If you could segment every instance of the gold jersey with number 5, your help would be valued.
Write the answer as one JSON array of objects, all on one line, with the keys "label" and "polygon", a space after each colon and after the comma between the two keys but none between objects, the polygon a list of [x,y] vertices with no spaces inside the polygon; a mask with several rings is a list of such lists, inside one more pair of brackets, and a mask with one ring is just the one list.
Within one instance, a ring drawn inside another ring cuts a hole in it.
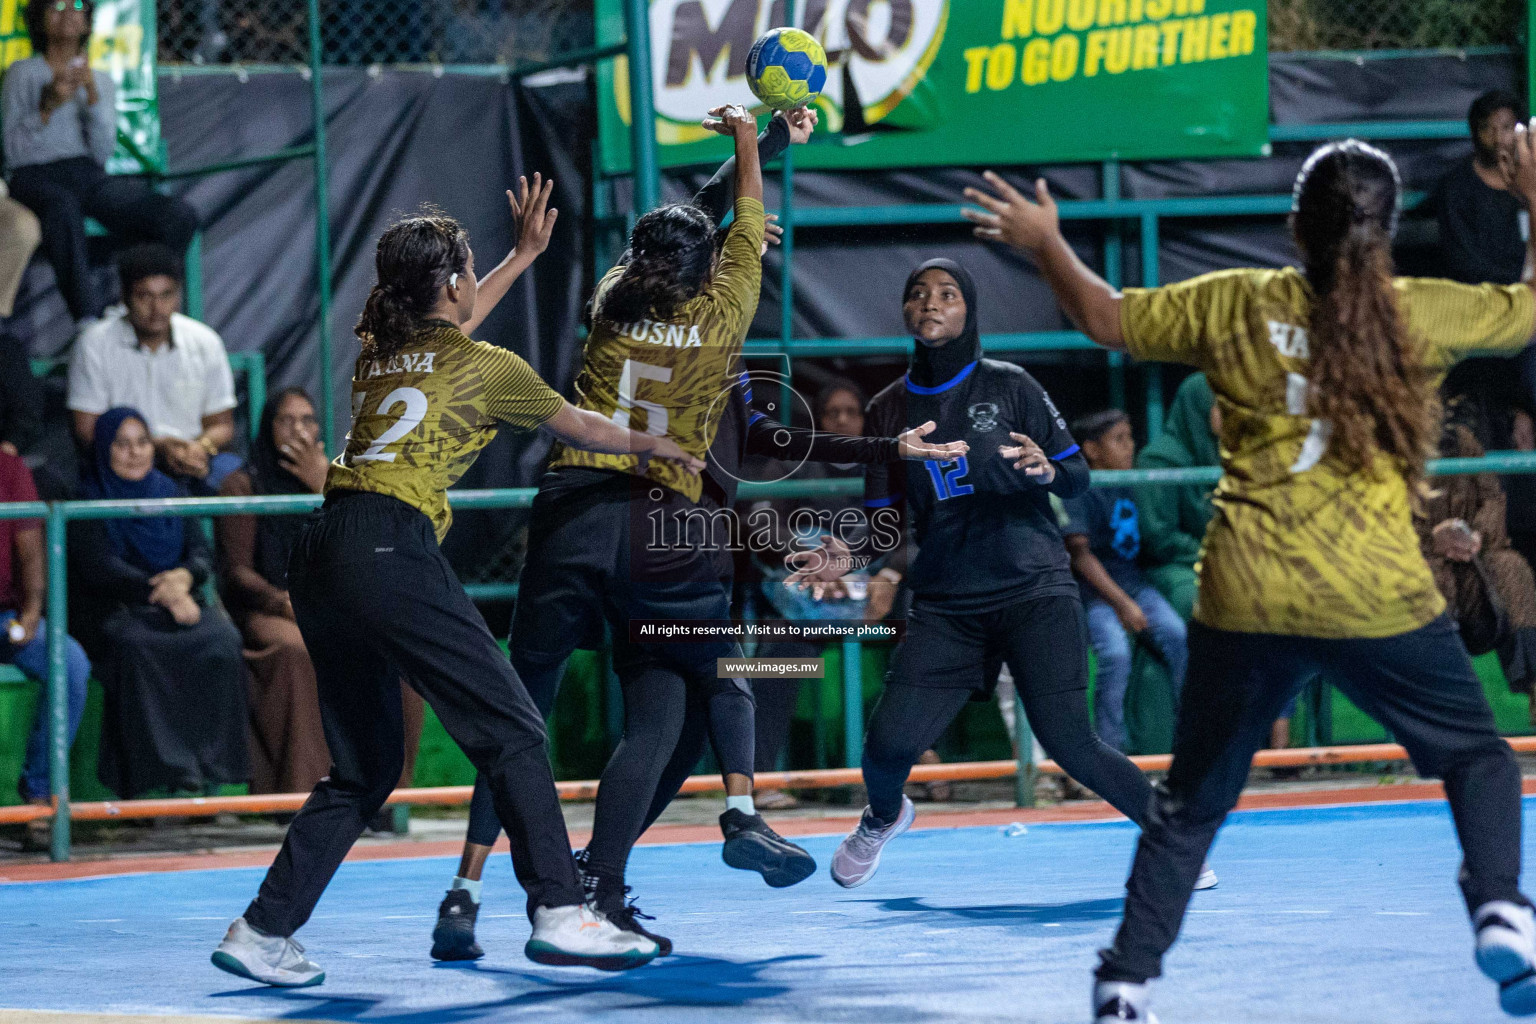
[{"label": "gold jersey with number 5", "polygon": [[[1384,638],[1422,627],[1445,609],[1413,528],[1408,486],[1400,469],[1381,454],[1367,470],[1357,472],[1330,453],[1331,426],[1307,416],[1311,289],[1301,272],[1291,269],[1222,271],[1158,289],[1126,289],[1120,315],[1127,352],[1139,359],[1187,363],[1206,372],[1222,413],[1221,460],[1224,471],[1213,498],[1216,509],[1201,550],[1195,620],[1210,627],[1231,631],[1329,638]],[[1399,278],[1392,282],[1403,323],[1420,350],[1421,365],[1443,371],[1458,357],[1478,351],[1514,351],[1530,342],[1536,322],[1536,303],[1528,286],[1469,286],[1442,280]]]},{"label": "gold jersey with number 5", "polygon": [[433,321],[397,352],[384,358],[360,357],[356,364],[352,395],[352,423],[345,449],[331,464],[324,491],[355,490],[390,495],[422,511],[432,520],[439,543],[450,529],[451,514],[445,491],[466,471],[503,423],[526,430],[535,429],[559,412],[565,401],[515,353],[469,338],[446,321]]},{"label": "gold jersey with number 5", "polygon": [[[576,385],[576,405],[609,417],[620,426],[670,438],[687,452],[702,459],[712,444],[730,389],[740,374],[732,372],[758,303],[761,271],[760,253],[764,230],[764,208],[758,200],[742,196],[735,202],[735,218],[725,240],[715,272],[701,294],[679,307],[671,321],[616,325],[595,315]],[[636,456],[593,453],[561,446],[552,457],[551,466],[576,466],[639,473]],[[701,497],[701,480],[675,463],[651,459],[643,475],[696,501]],[[624,273],[622,265],[607,273],[596,289],[593,307],[598,312],[609,287]]]}]

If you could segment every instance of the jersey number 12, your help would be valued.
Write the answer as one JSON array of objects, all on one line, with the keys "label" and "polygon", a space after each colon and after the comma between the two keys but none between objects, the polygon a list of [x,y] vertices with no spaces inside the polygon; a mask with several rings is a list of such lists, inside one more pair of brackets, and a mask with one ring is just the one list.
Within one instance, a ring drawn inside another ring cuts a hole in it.
[{"label": "jersey number 12", "polygon": [[[377,415],[388,416],[395,407],[403,404],[405,408],[400,418],[383,431],[366,450],[352,457],[352,462],[395,461],[397,453],[383,451],[386,447],[402,439],[420,425],[428,410],[428,399],[421,390],[411,387],[400,387],[386,395],[376,410]],[[354,393],[354,419],[358,415],[366,398],[365,392]]]},{"label": "jersey number 12", "polygon": [[968,462],[966,456],[961,456],[956,459],[945,462],[927,461],[923,463],[932,481],[938,500],[944,500],[954,497],[974,493],[974,486],[960,482],[968,473]]}]

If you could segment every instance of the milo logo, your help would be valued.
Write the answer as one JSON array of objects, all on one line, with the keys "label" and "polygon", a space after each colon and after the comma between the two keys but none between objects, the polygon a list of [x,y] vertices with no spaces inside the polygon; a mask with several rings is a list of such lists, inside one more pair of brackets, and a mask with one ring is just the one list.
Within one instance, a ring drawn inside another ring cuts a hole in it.
[{"label": "milo logo", "polygon": [[[723,102],[758,106],[746,82],[746,58],[754,41],[770,28],[794,24],[814,35],[828,53],[828,83],[818,103],[827,130],[842,131],[845,114],[855,112],[864,124],[876,124],[898,106],[927,71],[942,41],[950,0],[650,0],[650,28],[655,100],[663,143],[692,142],[707,136],[696,124],[704,111]],[[617,76],[620,112],[630,120],[622,73]]]}]

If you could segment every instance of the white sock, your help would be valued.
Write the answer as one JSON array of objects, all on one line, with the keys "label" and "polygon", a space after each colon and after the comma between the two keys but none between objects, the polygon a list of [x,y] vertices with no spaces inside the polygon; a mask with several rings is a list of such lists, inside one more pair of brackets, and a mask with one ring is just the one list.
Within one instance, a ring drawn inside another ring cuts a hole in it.
[{"label": "white sock", "polygon": [[482,880],[472,880],[461,877],[455,876],[450,887],[451,890],[462,890],[467,892],[474,903],[478,905],[481,899]]},{"label": "white sock", "polygon": [[735,809],[749,816],[756,814],[753,796],[749,794],[742,796],[727,796],[726,803],[727,810]]}]

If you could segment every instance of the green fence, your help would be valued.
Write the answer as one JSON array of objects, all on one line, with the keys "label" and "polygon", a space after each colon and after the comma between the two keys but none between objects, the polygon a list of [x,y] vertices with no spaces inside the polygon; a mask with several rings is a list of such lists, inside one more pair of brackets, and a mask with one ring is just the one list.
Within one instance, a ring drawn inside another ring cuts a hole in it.
[{"label": "green fence", "polygon": [[[0,505],[0,519],[40,519],[45,523],[48,564],[46,617],[50,672],[47,687],[50,731],[50,781],[56,800],[50,847],[53,860],[67,860],[70,852],[70,817],[66,642],[68,626],[67,529],[70,521],[155,516],[205,517],[238,514],[301,514],[320,505],[319,495],[270,496],[99,501],[35,502]],[[842,644],[841,657],[846,761],[854,767],[863,744],[862,643],[853,639]],[[742,501],[794,497],[854,496],[861,493],[862,481],[854,480],[789,481],[743,485],[740,495]],[[1498,452],[1481,458],[1436,460],[1429,465],[1431,475],[1536,472],[1536,453]],[[1220,476],[1218,468],[1095,472],[1094,486],[1210,484]],[[452,491],[452,504],[456,511],[529,508],[537,491],[530,488]],[[506,585],[466,588],[477,598],[505,597]],[[1021,712],[1017,717],[1019,750],[1028,751],[1031,744],[1027,720]],[[1021,794],[1031,770],[1028,757],[1020,758]]]}]

